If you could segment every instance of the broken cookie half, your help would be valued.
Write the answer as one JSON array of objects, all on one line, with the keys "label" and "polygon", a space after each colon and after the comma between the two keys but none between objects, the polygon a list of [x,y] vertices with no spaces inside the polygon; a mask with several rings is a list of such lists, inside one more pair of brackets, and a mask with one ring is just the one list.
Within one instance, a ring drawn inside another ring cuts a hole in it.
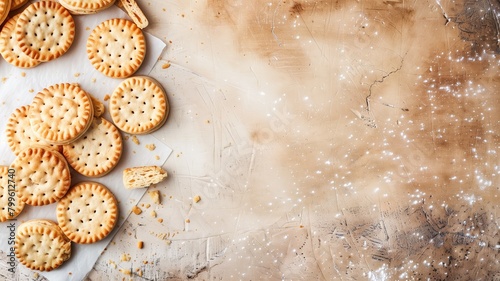
[{"label": "broken cookie half", "polygon": [[128,189],[149,187],[151,185],[156,184],[164,180],[167,176],[167,172],[158,166],[144,166],[138,167],[126,168],[123,172],[123,180],[124,186]]}]

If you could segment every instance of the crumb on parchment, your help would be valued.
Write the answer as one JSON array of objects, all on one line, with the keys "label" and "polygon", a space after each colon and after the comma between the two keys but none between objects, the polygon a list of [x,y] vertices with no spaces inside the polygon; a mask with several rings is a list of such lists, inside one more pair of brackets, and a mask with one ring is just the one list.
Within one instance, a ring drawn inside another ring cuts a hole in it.
[{"label": "crumb on parchment", "polygon": [[155,144],[151,143],[153,144],[146,144],[145,146],[148,150],[152,151],[156,149],[156,148]]},{"label": "crumb on parchment", "polygon": [[133,206],[132,208],[132,212],[137,215],[141,214],[142,213],[142,209],[141,209],[137,206]]},{"label": "crumb on parchment", "polygon": [[137,136],[133,135],[132,137],[132,141],[136,144],[139,145],[140,143],[139,138],[138,140]]},{"label": "crumb on parchment", "polygon": [[194,203],[199,203],[197,202],[201,201],[201,196],[197,195],[193,198]]},{"label": "crumb on parchment", "polygon": [[130,261],[131,259],[130,254],[126,253],[123,253],[120,258],[121,261]]},{"label": "crumb on parchment", "polygon": [[143,241],[138,241],[137,243],[137,247],[138,249],[142,249],[144,246],[144,245]]},{"label": "crumb on parchment", "polygon": [[153,203],[157,204],[161,204],[161,198],[159,190],[151,190],[153,191],[148,191],[148,194],[153,202]]},{"label": "crumb on parchment", "polygon": [[132,274],[132,272],[128,269],[119,269],[120,272],[125,275],[131,276]]},{"label": "crumb on parchment", "polygon": [[152,210],[154,211],[151,211],[150,215],[152,216],[150,217],[156,218],[157,214],[156,211]]},{"label": "crumb on parchment", "polygon": [[110,99],[110,95],[108,94],[107,93],[104,97],[104,101],[108,101]]},{"label": "crumb on parchment", "polygon": [[171,65],[168,61],[166,64],[165,62],[162,66],[162,69],[166,69],[170,67]]}]

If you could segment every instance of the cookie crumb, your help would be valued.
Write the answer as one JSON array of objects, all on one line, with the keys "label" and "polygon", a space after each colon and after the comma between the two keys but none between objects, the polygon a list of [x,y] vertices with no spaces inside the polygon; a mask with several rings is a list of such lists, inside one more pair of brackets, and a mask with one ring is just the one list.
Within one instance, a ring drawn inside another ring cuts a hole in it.
[{"label": "cookie crumb", "polygon": [[120,260],[123,261],[130,261],[131,259],[130,255],[126,253],[125,253],[121,255]]},{"label": "cookie crumb", "polygon": [[137,215],[141,214],[142,212],[142,211],[139,207],[135,206],[132,208],[132,212],[136,214]]},{"label": "cookie crumb", "polygon": [[156,160],[160,160],[160,156],[158,155],[156,155],[155,158]]},{"label": "cookie crumb", "polygon": [[148,150],[152,151],[156,149],[156,148],[155,144],[146,144],[145,146]]},{"label": "cookie crumb", "polygon": [[90,82],[95,83],[96,82],[96,78],[94,78],[90,80],[92,81]]},{"label": "cookie crumb", "polygon": [[74,77],[78,77],[82,74],[79,73],[76,73],[75,72]]},{"label": "cookie crumb", "polygon": [[152,216],[150,217],[156,218],[157,214],[155,211],[151,211],[150,215]]},{"label": "cookie crumb", "polygon": [[132,140],[135,144],[139,145],[140,143],[139,139],[134,135],[133,137],[132,135]]},{"label": "cookie crumb", "polygon": [[190,223],[191,222],[190,219],[186,219],[185,221],[186,223]]},{"label": "cookie crumb", "polygon": [[162,218],[158,218],[157,222],[158,221],[160,223],[164,222],[163,221],[163,219]]},{"label": "cookie crumb", "polygon": [[137,268],[136,271],[137,273],[136,274],[140,277],[144,276],[143,275],[143,273],[141,269],[139,268]]},{"label": "cookie crumb", "polygon": [[122,274],[130,276],[132,275],[132,272],[128,269],[121,269],[119,270]]},{"label": "cookie crumb", "polygon": [[21,74],[21,77],[26,77],[26,73],[24,72],[19,73]]},{"label": "cookie crumb", "polygon": [[167,245],[171,245],[172,241],[170,240],[165,240],[165,241]]},{"label": "cookie crumb", "polygon": [[110,95],[108,94],[107,93],[104,97],[104,101],[108,101],[110,99]]},{"label": "cookie crumb", "polygon": [[172,65],[168,62],[162,65],[162,69],[166,69],[170,67]]},{"label": "cookie crumb", "polygon": [[29,89],[28,92],[33,93],[34,91],[34,89]]},{"label": "cookie crumb", "polygon": [[157,204],[161,204],[160,193],[158,190],[152,190],[154,191],[149,191],[148,193],[153,202],[153,203]]},{"label": "cookie crumb", "polygon": [[197,202],[201,201],[201,196],[197,195],[193,198],[194,203],[199,203]]},{"label": "cookie crumb", "polygon": [[144,245],[143,241],[138,241],[137,246],[138,249],[142,249]]},{"label": "cookie crumb", "polygon": [[145,206],[146,210],[147,209],[151,206],[149,203],[146,203]]}]

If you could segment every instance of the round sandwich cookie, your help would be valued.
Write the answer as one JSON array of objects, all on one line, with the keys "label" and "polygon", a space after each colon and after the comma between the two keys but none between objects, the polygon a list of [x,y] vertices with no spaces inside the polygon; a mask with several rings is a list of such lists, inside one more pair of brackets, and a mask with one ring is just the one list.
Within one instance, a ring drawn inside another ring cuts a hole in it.
[{"label": "round sandwich cookie", "polygon": [[15,184],[16,170],[11,169],[7,166],[0,166],[0,223],[10,219],[13,219],[19,215],[23,209],[25,204],[21,199],[20,195]]},{"label": "round sandwich cookie", "polygon": [[10,166],[15,172],[15,183],[22,201],[29,205],[38,206],[50,204],[59,201],[67,192],[71,184],[71,177],[69,167],[63,155],[56,151],[47,147],[30,147],[22,151],[18,155]]},{"label": "round sandwich cookie", "polygon": [[135,76],[127,79],[121,82],[111,95],[109,108],[112,119],[116,126],[121,130],[127,133],[134,134],[145,134],[150,133],[160,128],[165,122],[169,113],[169,104],[168,99],[164,90],[160,84],[152,78],[144,76]]},{"label": "round sandwich cookie", "polygon": [[103,10],[112,6],[115,2],[115,0],[59,0],[60,4],[64,6],[67,9],[73,14],[93,14]]},{"label": "round sandwich cookie", "polygon": [[0,25],[5,21],[10,11],[11,4],[11,0],[0,0]]},{"label": "round sandwich cookie", "polygon": [[29,109],[29,105],[25,105],[18,108],[16,108],[7,121],[6,130],[7,143],[16,156],[20,153],[19,152],[29,147],[36,146],[49,146],[56,150],[60,152],[62,151],[62,147],[58,145],[52,145],[47,142],[40,139],[36,136],[31,128],[30,122],[28,116]]},{"label": "round sandwich cookie", "polygon": [[15,254],[20,263],[33,270],[46,271],[51,271],[61,266],[64,262],[70,258],[71,254],[71,242],[64,234],[58,225],[53,221],[41,219],[36,219],[24,222],[18,227],[15,238]]},{"label": "round sandwich cookie", "polygon": [[67,144],[81,137],[89,128],[93,120],[94,110],[89,94],[79,87],[78,84],[60,83],[62,84],[56,84],[44,89],[35,96],[30,106],[28,117],[33,131],[37,137],[51,144]]},{"label": "round sandwich cookie", "polygon": [[123,147],[122,144],[122,137],[118,129],[109,121],[103,118],[96,118],[91,127],[81,138],[70,144],[63,146],[63,154],[71,167],[76,171],[81,174],[88,177],[101,177],[109,173],[117,164],[121,157]]},{"label": "round sandwich cookie", "polygon": [[66,236],[72,241],[76,243],[85,244],[94,243],[103,239],[111,232],[116,224],[118,217],[118,207],[115,197],[110,190],[100,183],[94,182],[82,182],[72,187],[64,197],[58,202],[56,213],[58,223]]},{"label": "round sandwich cookie", "polygon": [[87,41],[87,56],[94,68],[108,77],[117,78],[125,78],[130,76],[138,70],[144,60],[146,52],[146,43],[145,38],[141,30],[136,24],[131,21],[124,19],[115,18],[103,22],[93,29]]},{"label": "round sandwich cookie", "polygon": [[5,60],[9,63],[17,67],[22,68],[31,68],[36,66],[40,64],[40,61],[34,59],[25,54],[21,49],[17,43],[16,35],[14,31],[16,23],[20,15],[21,14],[17,14],[5,22],[0,33],[0,53]]},{"label": "round sandwich cookie", "polygon": [[55,1],[39,1],[31,4],[21,12],[20,16],[16,23],[15,31],[17,43],[22,51],[31,58],[35,60],[44,62],[53,60],[61,56],[67,52],[72,44],[75,36],[75,24],[71,15],[62,5]]}]

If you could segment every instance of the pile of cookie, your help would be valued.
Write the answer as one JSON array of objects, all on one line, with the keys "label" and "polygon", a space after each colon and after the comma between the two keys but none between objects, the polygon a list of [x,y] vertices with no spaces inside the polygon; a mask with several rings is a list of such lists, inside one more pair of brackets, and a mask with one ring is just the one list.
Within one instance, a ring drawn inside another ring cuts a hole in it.
[{"label": "pile of cookie", "polygon": [[[8,18],[11,7],[18,9],[24,5],[27,0],[21,0],[13,6],[12,0],[0,0],[0,25],[5,21],[0,32],[0,54],[8,63],[21,68],[30,68],[35,67],[41,63],[54,60],[65,54],[70,48],[76,35],[75,22],[72,15],[90,14],[99,12],[113,5],[116,0],[62,0],[58,1],[44,0],[30,4],[20,12]],[[131,0],[118,0],[134,21],[123,19],[111,19],[102,23],[93,30],[87,41],[87,55],[93,66],[102,73],[110,77],[119,78],[125,78],[131,76],[142,64],[146,52],[144,36],[141,29],[148,25],[147,20],[135,1]]]},{"label": "pile of cookie", "polygon": [[[122,132],[133,134],[149,134],[159,129],[166,121],[169,111],[169,104],[165,91],[159,83],[150,77],[142,76],[132,76],[140,67],[146,55],[146,42],[141,29],[147,26],[147,20],[133,0],[68,0],[50,1],[44,0],[30,4],[19,13],[7,19],[11,7],[18,9],[26,4],[26,0],[0,0],[0,24],[4,22],[0,35],[0,54],[8,62],[17,67],[28,68],[56,59],[68,51],[75,37],[75,25],[72,15],[92,14],[107,8],[116,3],[127,11],[134,21],[119,19],[106,20],[95,28],[87,39],[87,57],[96,70],[111,78],[123,78],[112,94],[109,103],[109,111],[112,121],[104,119],[105,105],[76,83],[60,83],[48,86],[37,93],[31,103],[15,109],[8,120],[6,134],[9,146],[16,157],[11,166],[0,166],[0,222],[18,217],[26,205],[37,206],[57,204],[56,211],[57,222],[43,219],[28,220],[19,226],[15,240],[15,254],[21,263],[34,270],[49,271],[58,267],[71,256],[71,243],[85,244],[99,242],[113,230],[118,218],[118,205],[114,194],[105,186],[91,179],[105,176],[117,166],[123,151]],[[168,176],[160,167],[134,167],[123,170],[124,187],[129,188],[140,188],[159,182]],[[90,180],[78,183],[72,183],[72,172],[79,173]]]},{"label": "pile of cookie", "polygon": [[[0,221],[15,218],[21,213],[25,205],[38,206],[57,203],[57,223],[46,220],[30,220],[20,225],[16,238],[15,249],[17,257],[21,263],[32,269],[46,271],[54,269],[70,256],[71,247],[65,245],[69,243],[93,243],[101,240],[111,232],[116,223],[118,215],[118,206],[114,194],[105,186],[91,180],[73,184],[71,180],[73,171],[89,178],[103,177],[114,169],[121,158],[123,147],[122,132],[133,134],[146,134],[156,131],[164,124],[169,112],[169,104],[165,91],[157,81],[147,76],[128,77],[119,84],[111,95],[109,110],[112,121],[108,121],[102,116],[105,110],[105,105],[75,83],[61,83],[48,86],[37,93],[29,105],[24,105],[14,110],[7,122],[6,134],[9,147],[16,156],[11,166],[0,166],[0,204],[5,207],[0,210]],[[166,178],[167,174],[161,167],[150,177],[149,173],[146,180],[139,172],[132,180],[136,185],[130,185],[130,172],[141,171],[146,167],[134,167],[123,170],[125,188],[138,188],[157,183]],[[10,187],[16,191],[8,196]],[[41,249],[34,253],[32,246]]]}]

